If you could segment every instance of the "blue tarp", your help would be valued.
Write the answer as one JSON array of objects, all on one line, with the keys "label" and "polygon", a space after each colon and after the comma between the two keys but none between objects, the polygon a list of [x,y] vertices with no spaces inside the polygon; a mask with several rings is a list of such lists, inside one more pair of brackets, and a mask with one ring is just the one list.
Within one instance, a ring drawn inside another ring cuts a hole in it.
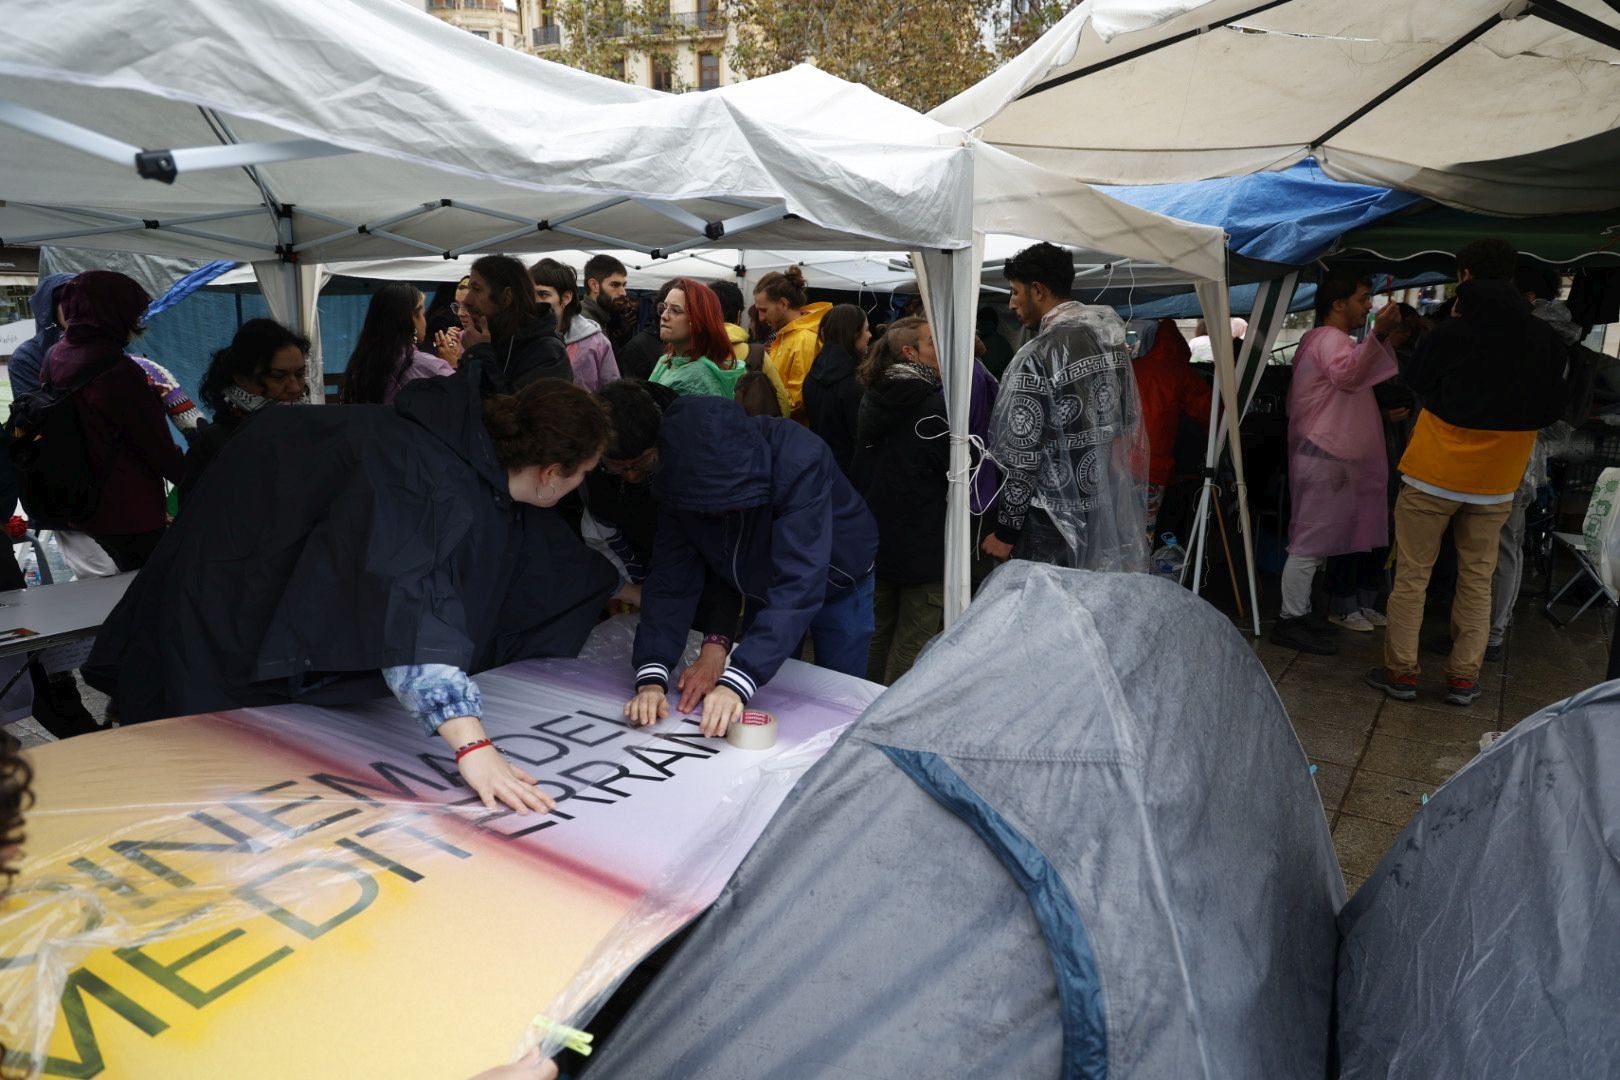
[{"label": "blue tarp", "polygon": [[1229,249],[1238,255],[1262,261],[1300,265],[1319,257],[1344,233],[1424,202],[1419,196],[1377,187],[1340,182],[1327,178],[1311,158],[1284,170],[1181,184],[1137,186],[1099,186],[1099,190],[1138,207],[1190,222],[1223,227],[1229,235]]}]

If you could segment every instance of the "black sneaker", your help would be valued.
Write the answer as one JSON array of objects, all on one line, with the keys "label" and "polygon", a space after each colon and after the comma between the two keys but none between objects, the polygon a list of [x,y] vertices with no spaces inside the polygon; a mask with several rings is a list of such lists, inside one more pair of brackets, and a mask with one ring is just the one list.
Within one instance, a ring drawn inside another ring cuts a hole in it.
[{"label": "black sneaker", "polygon": [[1270,639],[1274,644],[1308,653],[1327,656],[1335,655],[1339,652],[1337,644],[1323,634],[1316,631],[1309,623],[1309,615],[1288,619],[1279,618],[1274,625]]},{"label": "black sneaker", "polygon": [[1487,644],[1483,657],[1484,660],[1490,662],[1498,662],[1502,659],[1503,653],[1503,643]]},{"label": "black sneaker", "polygon": [[1372,668],[1365,676],[1363,681],[1368,685],[1383,692],[1390,697],[1402,701],[1414,700],[1418,694],[1416,678],[1409,676],[1396,675],[1383,666]]},{"label": "black sneaker", "polygon": [[1478,680],[1468,680],[1456,678],[1448,678],[1445,701],[1450,704],[1464,707],[1469,706],[1481,696],[1482,687]]}]

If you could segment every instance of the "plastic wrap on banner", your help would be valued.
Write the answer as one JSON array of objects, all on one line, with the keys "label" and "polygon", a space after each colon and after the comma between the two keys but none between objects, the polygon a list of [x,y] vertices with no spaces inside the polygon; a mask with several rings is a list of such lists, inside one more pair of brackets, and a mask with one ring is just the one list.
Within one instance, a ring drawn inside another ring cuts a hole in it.
[{"label": "plastic wrap on banner", "polygon": [[51,744],[32,751],[38,800],[27,821],[27,856],[11,894],[0,902],[0,1035],[13,1070],[35,1076],[247,1077],[328,1074],[363,1060],[362,1074],[466,1076],[503,1061],[539,1010],[569,1026],[587,1027],[591,1006],[647,953],[710,904],[798,778],[882,689],[793,661],[757,697],[781,722],[775,751],[745,752],[699,734],[696,718],[677,716],[640,730],[624,722],[633,619],[605,622],[580,659],[524,662],[479,675],[486,729],[508,759],[535,776],[558,807],[546,816],[485,809],[463,784],[443,740],[429,739],[391,698],[339,710],[296,705],[159,721]]}]

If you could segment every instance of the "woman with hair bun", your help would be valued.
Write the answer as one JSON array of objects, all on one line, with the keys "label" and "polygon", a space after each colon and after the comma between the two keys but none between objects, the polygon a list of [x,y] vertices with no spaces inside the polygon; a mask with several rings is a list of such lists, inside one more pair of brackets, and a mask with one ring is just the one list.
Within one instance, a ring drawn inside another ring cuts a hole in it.
[{"label": "woman with hair bun", "polygon": [[511,394],[482,399],[476,360],[453,377],[418,380],[401,391],[393,409],[339,406],[268,410],[238,432],[99,636],[85,676],[115,699],[123,723],[289,702],[336,706],[393,692],[411,715],[456,753],[461,776],[488,807],[547,811],[553,802],[484,738],[476,672],[522,659],[577,654],[619,575],[606,560],[588,549],[553,507],[596,465],[609,435],[609,416],[588,392],[563,381],[542,378]]},{"label": "woman with hair bun", "polygon": [[821,347],[819,332],[822,319],[834,306],[826,302],[810,303],[806,291],[806,281],[799,267],[790,265],[785,271],[766,273],[755,286],[754,301],[759,317],[775,334],[766,354],[780,373],[790,397],[794,419],[805,422],[805,411],[803,384]]}]

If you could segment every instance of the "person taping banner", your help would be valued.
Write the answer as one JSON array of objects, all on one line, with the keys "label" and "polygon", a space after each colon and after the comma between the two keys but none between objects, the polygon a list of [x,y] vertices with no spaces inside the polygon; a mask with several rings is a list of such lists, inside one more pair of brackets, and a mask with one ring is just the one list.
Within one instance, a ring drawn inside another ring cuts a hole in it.
[{"label": "person taping banner", "polygon": [[[636,693],[623,712],[638,726],[669,716],[667,689],[701,599],[707,569],[731,584],[744,599],[742,638],[713,689],[703,695],[702,733],[722,737],[759,687],[770,680],[810,633],[817,665],[853,675],[864,675],[874,626],[873,602],[877,525],[861,497],[844,476],[826,443],[802,426],[787,420],[749,416],[733,402],[715,397],[689,397],[677,401],[666,410],[660,434],[654,494],[660,505],[658,544],[643,592],[643,615],[635,640]],[[690,689],[683,694],[682,712],[697,704]]]}]

